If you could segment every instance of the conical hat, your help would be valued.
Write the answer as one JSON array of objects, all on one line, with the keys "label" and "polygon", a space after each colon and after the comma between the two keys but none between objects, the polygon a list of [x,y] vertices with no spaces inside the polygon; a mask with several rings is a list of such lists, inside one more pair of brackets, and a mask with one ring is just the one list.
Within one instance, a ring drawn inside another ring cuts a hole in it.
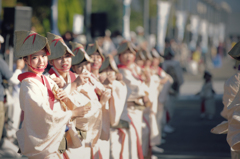
[{"label": "conical hat", "polygon": [[106,57],[104,62],[102,64],[101,69],[100,67],[99,72],[101,72],[108,68],[109,66],[116,72],[118,72],[118,69],[113,57],[114,56],[109,55],[111,56]]},{"label": "conical hat", "polygon": [[136,58],[138,58],[142,60],[146,60],[146,58],[143,53],[142,50],[138,50],[140,51],[137,51],[136,56]]},{"label": "conical hat", "polygon": [[160,54],[158,53],[156,49],[153,48],[150,53],[151,53],[152,57],[155,58],[161,58]]},{"label": "conical hat", "polygon": [[240,61],[240,42],[238,42],[238,44],[237,42],[231,50],[230,50],[228,54],[233,58],[239,61]]},{"label": "conical hat", "polygon": [[94,44],[89,44],[87,50],[87,54],[90,56],[93,54],[98,51],[100,55],[103,59],[104,62],[105,58],[103,55],[102,50],[98,44],[98,43],[96,40]]},{"label": "conical hat", "polygon": [[117,50],[118,54],[122,54],[123,53],[129,49],[131,52],[132,53],[135,55],[136,55],[137,48],[136,47],[132,42],[128,41],[124,40],[126,41],[122,41],[119,46]]},{"label": "conical hat", "polygon": [[45,47],[46,47],[47,51],[48,49],[47,55],[50,55],[51,53],[47,38],[40,35],[32,31],[15,31],[14,36],[14,52],[16,57],[18,58],[30,55],[35,53],[41,50]]},{"label": "conical hat", "polygon": [[72,47],[72,51],[75,55],[76,56],[72,57],[72,65],[75,65],[81,63],[84,59],[84,57],[87,61],[92,63],[93,61],[85,51],[83,46],[80,44],[76,42],[70,42],[70,43]]},{"label": "conical hat", "polygon": [[48,32],[47,35],[48,43],[49,43],[52,54],[48,57],[48,60],[51,60],[56,59],[63,56],[66,52],[70,53],[73,56],[75,56],[65,43],[61,37],[59,36]]},{"label": "conical hat", "polygon": [[142,50],[143,54],[146,58],[148,60],[152,60],[153,58],[150,53],[150,52],[146,50]]}]

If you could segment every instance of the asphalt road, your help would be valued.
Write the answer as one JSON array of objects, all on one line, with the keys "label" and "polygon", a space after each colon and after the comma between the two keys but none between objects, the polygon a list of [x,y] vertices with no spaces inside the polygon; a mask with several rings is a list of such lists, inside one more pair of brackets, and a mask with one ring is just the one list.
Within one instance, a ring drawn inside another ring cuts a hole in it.
[{"label": "asphalt road", "polygon": [[229,58],[223,60],[223,67],[219,68],[211,68],[210,71],[213,75],[213,86],[218,95],[215,96],[216,106],[216,114],[212,120],[204,119],[200,118],[200,98],[193,95],[200,91],[203,81],[202,76],[203,76],[202,72],[195,76],[194,75],[186,74],[184,76],[185,81],[181,88],[180,92],[181,92],[180,96],[176,98],[171,98],[170,104],[174,109],[174,114],[170,124],[174,127],[176,131],[172,134],[168,134],[165,139],[167,142],[159,146],[164,149],[164,154],[154,154],[160,159],[230,159],[230,149],[226,140],[226,135],[217,135],[210,133],[211,128],[212,128],[224,120],[220,115],[220,113],[223,107],[222,101],[223,87],[225,80],[235,73],[233,69],[234,61]]}]

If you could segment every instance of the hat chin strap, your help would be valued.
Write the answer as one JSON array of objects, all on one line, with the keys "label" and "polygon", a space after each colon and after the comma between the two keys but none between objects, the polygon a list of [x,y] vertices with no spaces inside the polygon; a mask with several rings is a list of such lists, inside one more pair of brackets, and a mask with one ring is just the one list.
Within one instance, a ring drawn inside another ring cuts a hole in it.
[{"label": "hat chin strap", "polygon": [[30,67],[32,67],[30,68],[39,73],[43,73],[45,70],[47,66],[47,64],[44,68],[38,69],[39,68],[34,68],[31,63],[31,54],[30,57],[30,64],[27,65]]}]

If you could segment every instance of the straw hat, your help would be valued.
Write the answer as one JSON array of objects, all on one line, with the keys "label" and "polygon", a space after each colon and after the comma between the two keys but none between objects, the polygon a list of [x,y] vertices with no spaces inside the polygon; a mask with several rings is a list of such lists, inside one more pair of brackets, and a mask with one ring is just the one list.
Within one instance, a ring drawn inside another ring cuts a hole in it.
[{"label": "straw hat", "polygon": [[142,60],[146,60],[146,58],[143,53],[142,50],[138,50],[140,51],[137,51],[136,56],[136,58],[138,58]]},{"label": "straw hat", "polygon": [[102,52],[102,50],[98,44],[98,43],[96,40],[95,43],[91,44],[89,44],[87,50],[87,54],[90,56],[96,52],[98,52],[102,58],[104,62],[105,58]]},{"label": "straw hat", "polygon": [[30,55],[35,53],[41,50],[46,47],[47,51],[48,49],[47,55],[51,55],[51,53],[47,38],[40,35],[35,32],[31,31],[15,31],[14,36],[14,46],[15,56],[18,58]]},{"label": "straw hat", "polygon": [[101,69],[100,67],[99,72],[101,72],[108,68],[109,66],[116,72],[118,72],[118,69],[113,57],[114,56],[109,55],[111,56],[106,57],[104,62],[102,64]]},{"label": "straw hat", "polygon": [[135,45],[129,41],[124,40],[124,41],[121,42],[117,50],[118,54],[121,54],[128,50],[130,50],[130,52],[134,54],[135,55],[136,55],[137,49]]},{"label": "straw hat", "polygon": [[48,57],[48,60],[51,60],[56,59],[63,56],[66,52],[67,52],[73,56],[75,56],[65,43],[61,37],[59,36],[48,32],[47,34],[47,38],[49,43],[52,54]]},{"label": "straw hat", "polygon": [[238,42],[238,44],[237,42],[231,50],[230,50],[228,54],[233,58],[236,60],[236,66],[237,68],[240,63],[240,42]]},{"label": "straw hat", "polygon": [[152,54],[150,55],[154,58],[156,58],[160,59],[161,62],[165,61],[164,60],[164,58],[159,54],[157,50],[153,48],[150,53]]},{"label": "straw hat", "polygon": [[75,65],[81,63],[84,59],[85,57],[85,60],[92,63],[93,61],[85,51],[83,46],[80,44],[76,42],[70,42],[70,43],[72,47],[72,51],[75,55],[76,56],[72,57],[72,65]]},{"label": "straw hat", "polygon": [[142,50],[143,54],[146,58],[148,60],[152,60],[153,58],[149,51],[145,50]]}]

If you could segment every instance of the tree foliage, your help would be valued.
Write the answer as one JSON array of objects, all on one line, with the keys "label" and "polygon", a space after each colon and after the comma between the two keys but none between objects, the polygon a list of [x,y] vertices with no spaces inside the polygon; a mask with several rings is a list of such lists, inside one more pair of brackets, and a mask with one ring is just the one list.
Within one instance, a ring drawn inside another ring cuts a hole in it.
[{"label": "tree foliage", "polygon": [[74,14],[79,14],[83,15],[83,9],[84,7],[83,2],[82,4],[80,0],[58,0],[58,26],[60,33],[60,34],[64,34],[67,31],[72,31],[73,25],[73,18]]}]

